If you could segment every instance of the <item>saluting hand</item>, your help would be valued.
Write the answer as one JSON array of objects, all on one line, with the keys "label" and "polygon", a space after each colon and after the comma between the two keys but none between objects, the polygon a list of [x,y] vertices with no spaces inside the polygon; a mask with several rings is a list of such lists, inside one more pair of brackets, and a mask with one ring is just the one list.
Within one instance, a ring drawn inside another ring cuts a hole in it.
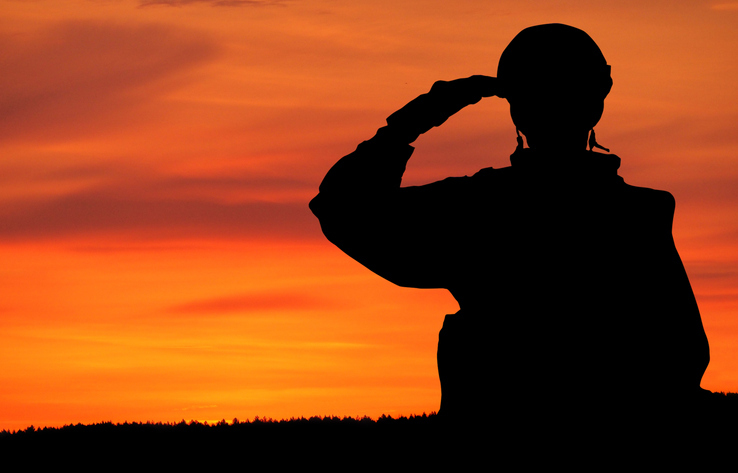
[{"label": "saluting hand", "polygon": [[479,102],[482,98],[498,95],[498,80],[494,77],[479,75],[474,75],[467,78],[463,78],[450,81],[439,81],[434,83],[429,93],[421,95],[387,118],[387,123],[399,140],[410,143],[416,140],[419,135],[425,133],[433,127],[438,126],[445,122],[448,118],[467,106]]}]

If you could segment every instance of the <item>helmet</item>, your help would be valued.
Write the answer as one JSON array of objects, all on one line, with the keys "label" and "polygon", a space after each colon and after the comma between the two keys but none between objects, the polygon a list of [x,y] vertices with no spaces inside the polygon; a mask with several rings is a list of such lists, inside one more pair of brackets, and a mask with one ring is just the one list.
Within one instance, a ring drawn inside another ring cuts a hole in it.
[{"label": "helmet", "polygon": [[503,52],[498,65],[497,77],[501,88],[501,96],[511,99],[528,95],[551,98],[556,96],[588,100],[603,100],[610,91],[612,84],[610,68],[598,46],[586,32],[564,24],[545,24],[526,28],[514,38]]}]

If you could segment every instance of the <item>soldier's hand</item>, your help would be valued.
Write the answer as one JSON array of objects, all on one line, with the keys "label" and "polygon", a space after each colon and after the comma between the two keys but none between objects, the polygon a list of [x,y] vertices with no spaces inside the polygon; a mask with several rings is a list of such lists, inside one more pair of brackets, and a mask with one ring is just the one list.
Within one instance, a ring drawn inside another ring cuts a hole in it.
[{"label": "soldier's hand", "polygon": [[421,95],[387,118],[388,125],[399,136],[404,137],[403,141],[410,143],[433,127],[438,126],[445,122],[448,118],[467,106],[479,102],[482,98],[497,95],[498,83],[495,77],[480,75],[475,75],[470,77],[448,81],[439,81],[434,83],[429,93]]}]

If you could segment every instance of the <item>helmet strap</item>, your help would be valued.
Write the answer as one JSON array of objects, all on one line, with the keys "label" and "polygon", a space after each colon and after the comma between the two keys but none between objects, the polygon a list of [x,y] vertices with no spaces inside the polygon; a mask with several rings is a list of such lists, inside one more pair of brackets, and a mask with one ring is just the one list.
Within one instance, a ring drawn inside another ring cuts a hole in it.
[{"label": "helmet strap", "polygon": [[516,127],[517,140],[517,144],[516,153],[524,148],[524,144],[523,139],[520,133],[518,128]]},{"label": "helmet strap", "polygon": [[610,151],[609,149],[602,146],[597,143],[595,136],[594,128],[592,128],[590,132],[588,144],[589,146],[589,150],[592,151],[594,147],[595,148],[601,149],[609,153]]}]

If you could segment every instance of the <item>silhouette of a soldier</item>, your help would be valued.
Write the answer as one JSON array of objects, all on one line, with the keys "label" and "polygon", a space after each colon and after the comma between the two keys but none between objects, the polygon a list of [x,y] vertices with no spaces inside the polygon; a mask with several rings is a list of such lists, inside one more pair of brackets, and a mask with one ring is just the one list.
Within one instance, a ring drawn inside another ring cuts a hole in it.
[{"label": "silhouette of a soldier", "polygon": [[[332,167],[310,205],[328,239],[367,268],[394,283],[405,287],[449,289],[460,305],[459,313],[447,315],[439,337],[438,364],[442,390],[441,415],[453,418],[483,413],[515,413],[537,405],[542,410],[581,410],[593,404],[616,406],[654,405],[668,398],[679,404],[700,392],[700,380],[709,361],[708,344],[691,286],[673,241],[671,228],[675,202],[670,193],[626,184],[617,172],[621,160],[615,155],[595,153],[594,127],[599,120],[612,83],[610,68],[596,43],[582,30],[559,24],[528,27],[515,37],[500,57],[497,77],[477,76],[434,84],[429,93],[420,96],[387,118],[387,125]],[[455,177],[419,187],[401,187],[401,179],[415,139],[466,106],[493,95],[507,99],[518,134],[518,147],[511,157],[511,166],[499,169],[485,168],[471,177]],[[523,148],[522,132],[530,148]]]}]

